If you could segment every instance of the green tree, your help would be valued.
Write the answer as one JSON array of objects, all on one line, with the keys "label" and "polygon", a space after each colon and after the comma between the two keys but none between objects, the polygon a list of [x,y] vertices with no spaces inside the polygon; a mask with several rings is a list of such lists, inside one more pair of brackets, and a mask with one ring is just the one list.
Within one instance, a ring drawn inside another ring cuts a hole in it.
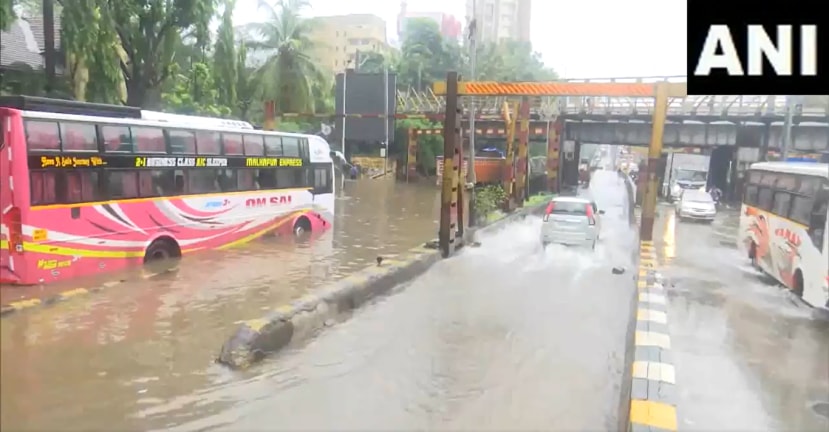
[{"label": "green tree", "polygon": [[539,81],[552,80],[558,77],[553,70],[545,66],[539,53],[533,51],[531,44],[527,42],[503,40],[497,43],[482,44],[476,48],[476,79],[482,80],[505,81]]},{"label": "green tree", "polygon": [[214,74],[216,81],[218,93],[218,99],[221,104],[228,107],[236,107],[238,102],[237,98],[238,68],[236,63],[238,60],[236,53],[236,45],[234,35],[232,15],[235,3],[235,0],[227,0],[225,3],[221,23],[219,27],[213,55],[214,65]]},{"label": "green tree", "polygon": [[12,0],[0,0],[0,30],[4,31],[8,29],[14,21],[16,19],[16,15],[14,11],[14,7],[16,2]]},{"label": "green tree", "polygon": [[247,47],[244,41],[241,41],[236,50],[237,59],[236,64],[236,81],[235,85],[237,98],[236,113],[241,120],[249,121],[250,111],[257,95],[258,87],[254,74],[254,69],[247,67]]},{"label": "green tree", "polygon": [[124,102],[124,77],[119,64],[127,57],[118,42],[119,37],[114,27],[108,21],[97,0],[63,0],[61,11],[61,46],[66,55],[66,66],[67,76],[75,99],[109,103]]},{"label": "green tree", "polygon": [[173,70],[175,87],[169,92],[165,92],[162,97],[166,107],[175,112],[183,114],[223,117],[231,114],[231,109],[220,102],[220,96],[209,66],[205,63],[195,62],[190,69],[178,74],[178,66],[174,65],[171,69]]},{"label": "green tree", "polygon": [[363,73],[382,73],[387,65],[390,69],[394,67],[391,62],[386,59],[387,56],[382,53],[376,52],[369,52],[365,53],[360,53],[360,66],[358,72]]},{"label": "green tree", "polygon": [[398,83],[403,87],[413,87],[419,90],[427,89],[433,82],[444,79],[448,70],[459,70],[461,66],[460,50],[455,43],[445,41],[441,34],[436,23],[427,19],[411,19],[407,23],[402,45],[400,60],[396,71],[398,75]]},{"label": "green tree", "polygon": [[324,81],[325,77],[318,66],[312,60],[309,55],[314,46],[310,38],[311,22],[299,16],[309,4],[306,0],[280,0],[273,6],[265,3],[259,4],[269,16],[265,22],[249,24],[249,29],[256,39],[247,42],[249,48],[264,51],[268,56],[268,60],[256,71],[264,100],[277,100],[277,112],[313,112],[315,108],[314,91],[315,83]]},{"label": "green tree", "polygon": [[214,14],[215,0],[177,0],[164,2],[155,0],[122,0],[115,2],[103,0],[63,0],[63,16],[62,27],[63,37],[71,40],[67,45],[67,55],[77,56],[89,70],[89,84],[96,83],[100,75],[105,78],[103,86],[111,88],[111,82],[107,82],[114,68],[118,68],[127,93],[126,101],[128,105],[153,108],[159,107],[162,85],[172,73],[178,48],[183,34],[187,33],[195,39],[195,45],[203,51],[209,41],[208,24]]}]

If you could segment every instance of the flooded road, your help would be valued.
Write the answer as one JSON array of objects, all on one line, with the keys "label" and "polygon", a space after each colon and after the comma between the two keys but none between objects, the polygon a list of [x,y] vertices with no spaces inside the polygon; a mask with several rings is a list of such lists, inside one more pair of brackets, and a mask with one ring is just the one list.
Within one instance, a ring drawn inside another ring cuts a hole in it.
[{"label": "flooded road", "polygon": [[655,234],[655,244],[665,277],[674,285],[669,290],[669,320],[679,389],[678,402],[679,428],[687,430],[829,431],[829,322],[815,317],[814,311],[759,275],[736,249],[737,211],[722,215],[713,225],[677,222],[670,207],[661,207]]},{"label": "flooded road", "polygon": [[[628,227],[623,186],[614,173],[600,173],[593,182],[599,206],[605,209],[603,239],[595,253],[553,246],[544,251],[539,244],[540,218],[527,219],[480,238],[482,246],[440,263],[401,291],[359,309],[350,320],[331,328],[304,346],[292,348],[244,373],[219,375],[212,387],[155,404],[140,412],[146,427],[167,431],[343,430],[616,430],[627,326],[634,287],[630,260],[635,240]],[[625,275],[613,275],[611,269],[615,264],[629,267]]]},{"label": "flooded road", "polygon": [[[1,342],[0,430],[144,430],[151,426],[140,414],[147,408],[215,384],[224,371],[211,365],[218,349],[240,320],[249,319],[305,294],[309,290],[369,264],[379,255],[393,256],[436,236],[439,204],[438,189],[431,184],[408,185],[385,181],[346,182],[344,197],[338,200],[334,230],[310,241],[270,238],[237,249],[193,255],[184,259],[176,272],[145,280],[126,274],[127,281],[104,292],[44,308],[20,313],[1,320]],[[165,423],[152,423],[155,428]]]}]

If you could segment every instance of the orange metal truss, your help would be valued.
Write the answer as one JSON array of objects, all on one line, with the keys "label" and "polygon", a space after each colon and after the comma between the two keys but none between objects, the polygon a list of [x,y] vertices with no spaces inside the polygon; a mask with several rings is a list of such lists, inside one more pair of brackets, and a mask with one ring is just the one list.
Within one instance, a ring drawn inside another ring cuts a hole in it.
[{"label": "orange metal truss", "polygon": [[[504,82],[460,82],[458,88],[458,95],[497,96],[598,96],[621,97],[655,97],[656,83],[625,83],[613,82],[607,83],[585,82],[518,82],[514,83]],[[668,83],[668,97],[687,97],[687,87],[685,83]],[[446,95],[446,82],[434,82],[433,87],[434,95]]]}]

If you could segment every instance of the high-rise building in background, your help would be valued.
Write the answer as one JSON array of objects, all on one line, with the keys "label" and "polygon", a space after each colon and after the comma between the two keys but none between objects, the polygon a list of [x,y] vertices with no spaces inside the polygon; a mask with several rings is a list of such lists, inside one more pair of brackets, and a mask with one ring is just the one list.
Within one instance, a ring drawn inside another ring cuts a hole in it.
[{"label": "high-rise building in background", "polygon": [[365,54],[370,52],[385,53],[388,49],[386,34],[386,22],[380,17],[369,14],[352,14],[338,16],[316,17],[311,38],[315,44],[314,60],[321,66],[338,73],[348,68],[357,68],[358,52]]},{"label": "high-rise building in background", "polygon": [[440,30],[441,35],[445,38],[458,40],[461,36],[462,30],[462,24],[452,15],[441,12],[417,12],[409,11],[407,7],[407,3],[405,0],[401,2],[400,11],[398,15],[397,32],[399,40],[402,41],[407,22],[412,19],[427,19],[431,20],[437,24]]},{"label": "high-rise building in background", "polygon": [[531,0],[466,0],[466,8],[467,20],[471,21],[474,13],[477,25],[478,42],[495,42],[507,39],[530,42],[530,28]]}]

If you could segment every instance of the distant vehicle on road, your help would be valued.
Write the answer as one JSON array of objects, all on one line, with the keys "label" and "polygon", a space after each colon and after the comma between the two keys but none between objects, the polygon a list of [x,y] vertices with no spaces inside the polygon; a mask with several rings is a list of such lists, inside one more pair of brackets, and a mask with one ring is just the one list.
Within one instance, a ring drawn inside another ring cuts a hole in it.
[{"label": "distant vehicle on road", "polygon": [[677,217],[681,220],[699,220],[711,223],[715,219],[717,212],[716,205],[710,194],[700,190],[694,189],[690,189],[682,192],[676,205],[675,209]]},{"label": "distant vehicle on road", "polygon": [[[156,112],[153,119],[125,112],[125,108],[63,101],[56,102],[52,108],[41,99],[37,100],[44,109],[35,112],[17,104],[25,98],[0,99],[0,176],[0,283],[35,284],[119,269],[127,266],[208,249],[225,248],[241,244],[273,231],[296,234],[330,228],[334,209],[333,163],[327,141],[317,136],[262,131],[216,119],[185,116],[165,116]],[[80,115],[86,105],[96,115]],[[66,108],[75,114],[59,113]]]},{"label": "distant vehicle on road", "polygon": [[550,201],[546,208],[541,229],[541,241],[543,246],[553,243],[558,244],[587,247],[594,249],[600,237],[601,227],[600,215],[604,214],[604,210],[599,210],[595,202],[587,199],[576,197],[557,197]]},{"label": "distant vehicle on road", "polygon": [[670,202],[676,201],[683,190],[692,189],[700,189],[705,190],[708,179],[708,173],[710,161],[710,156],[698,154],[671,153],[668,157],[663,185],[663,196],[667,198]]},{"label": "distant vehicle on road", "polygon": [[829,308],[829,164],[796,162],[761,162],[752,165],[748,173],[742,204],[737,244],[754,265],[777,280],[806,302],[816,307]]}]

